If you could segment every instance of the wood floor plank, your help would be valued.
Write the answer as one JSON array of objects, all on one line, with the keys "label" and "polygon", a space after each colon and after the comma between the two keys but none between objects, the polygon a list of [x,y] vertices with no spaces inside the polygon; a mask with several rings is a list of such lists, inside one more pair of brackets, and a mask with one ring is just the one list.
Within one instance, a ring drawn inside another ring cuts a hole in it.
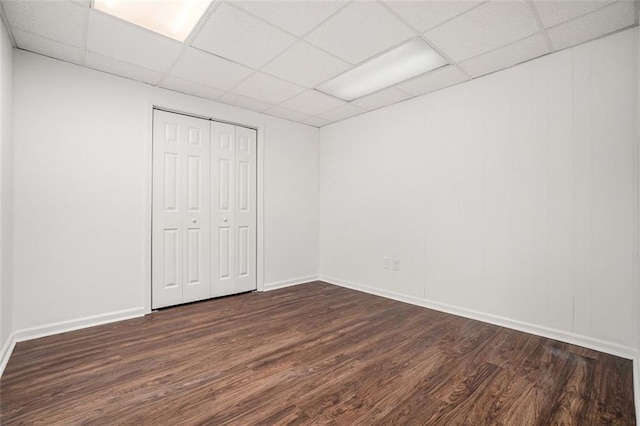
[{"label": "wood floor plank", "polygon": [[317,282],[264,293],[250,293],[162,310],[145,317],[18,343],[0,381],[0,424],[7,424],[195,424],[340,424],[467,425],[635,424],[631,361],[579,347],[326,284]]}]

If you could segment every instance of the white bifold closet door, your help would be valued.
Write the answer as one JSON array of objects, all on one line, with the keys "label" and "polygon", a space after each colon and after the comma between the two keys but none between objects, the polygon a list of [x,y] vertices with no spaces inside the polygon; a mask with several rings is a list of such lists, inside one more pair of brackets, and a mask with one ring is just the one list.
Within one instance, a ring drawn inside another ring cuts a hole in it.
[{"label": "white bifold closet door", "polygon": [[211,126],[212,219],[211,224],[212,254],[211,297],[254,290],[256,286],[256,136],[255,130],[212,121]]},{"label": "white bifold closet door", "polygon": [[154,115],[153,149],[152,276],[152,306],[156,308],[208,298],[210,293],[210,222],[209,218],[210,204],[209,174],[210,160],[210,123],[206,120],[155,110]]},{"label": "white bifold closet door", "polygon": [[162,111],[154,110],[153,153],[152,308],[157,308],[242,292],[256,290],[256,130]]}]

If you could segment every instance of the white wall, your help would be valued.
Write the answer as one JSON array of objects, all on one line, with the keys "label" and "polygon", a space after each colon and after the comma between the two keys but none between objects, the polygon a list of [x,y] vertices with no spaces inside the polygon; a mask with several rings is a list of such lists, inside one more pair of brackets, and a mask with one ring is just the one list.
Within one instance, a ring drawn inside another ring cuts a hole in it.
[{"label": "white wall", "polygon": [[[12,155],[13,101],[13,48],[3,24],[0,22],[0,349],[3,348],[13,330],[12,325],[12,226],[13,211],[12,206],[12,185],[13,163]],[[0,352],[0,362],[2,357],[2,352]]]},{"label": "white wall", "polygon": [[[637,322],[637,198],[638,184],[635,87],[635,30],[630,30],[416,99],[321,128],[320,273],[326,280],[444,305],[542,329],[557,330],[632,348],[638,347]],[[383,255],[402,260],[400,273],[382,269]]]},{"label": "white wall", "polygon": [[[637,113],[634,29],[464,84],[323,128],[320,146],[316,129],[119,78],[21,51],[15,51],[15,126],[13,324],[15,330],[144,307],[148,294],[148,243],[150,111],[151,103],[235,122],[265,125],[265,283],[277,284],[315,276],[318,272],[327,279],[414,298],[631,347],[638,348],[637,281]],[[382,256],[401,259],[401,272],[382,270]]]},{"label": "white wall", "polygon": [[150,243],[149,222],[150,118],[152,104],[235,122],[264,126],[264,176],[265,284],[317,275],[318,225],[318,129],[172,92],[21,51],[15,51],[15,77],[14,316],[14,328],[18,330],[63,321],[141,308],[148,298],[148,248]]},{"label": "white wall", "polygon": [[318,274],[319,192],[319,131],[311,132],[308,126],[302,126],[286,122],[279,126],[272,126],[265,132],[268,139],[278,141],[277,148],[267,150],[265,157],[266,166],[269,170],[265,177],[265,210],[268,217],[264,227],[265,238],[269,243],[269,250],[265,249],[266,274],[268,278],[264,281],[273,285],[289,283],[295,281],[316,279]]}]

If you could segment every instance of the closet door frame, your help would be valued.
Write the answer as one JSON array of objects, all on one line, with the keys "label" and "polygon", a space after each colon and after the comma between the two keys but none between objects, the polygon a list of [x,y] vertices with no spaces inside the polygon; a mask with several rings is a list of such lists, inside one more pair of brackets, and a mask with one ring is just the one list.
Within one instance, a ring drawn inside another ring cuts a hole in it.
[{"label": "closet door frame", "polygon": [[147,134],[145,150],[145,187],[144,214],[144,263],[143,267],[144,285],[142,290],[144,297],[144,314],[152,313],[152,218],[153,164],[153,113],[155,109],[169,112],[253,129],[257,131],[256,171],[257,186],[256,197],[256,291],[264,291],[264,155],[264,123],[238,120],[237,118],[211,115],[210,108],[204,108],[193,107],[192,103],[185,101],[180,102],[166,101],[167,96],[163,96],[156,99],[151,99],[146,106],[147,126]]}]

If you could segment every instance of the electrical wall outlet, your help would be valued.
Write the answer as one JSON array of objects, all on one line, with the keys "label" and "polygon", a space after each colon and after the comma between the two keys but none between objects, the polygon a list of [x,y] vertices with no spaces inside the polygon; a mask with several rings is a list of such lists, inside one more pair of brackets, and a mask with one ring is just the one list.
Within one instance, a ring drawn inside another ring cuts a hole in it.
[{"label": "electrical wall outlet", "polygon": [[400,271],[400,260],[398,259],[394,259],[393,262],[393,270],[396,271]]},{"label": "electrical wall outlet", "polygon": [[387,269],[387,270],[391,268],[391,259],[387,257],[383,257],[383,269]]}]

